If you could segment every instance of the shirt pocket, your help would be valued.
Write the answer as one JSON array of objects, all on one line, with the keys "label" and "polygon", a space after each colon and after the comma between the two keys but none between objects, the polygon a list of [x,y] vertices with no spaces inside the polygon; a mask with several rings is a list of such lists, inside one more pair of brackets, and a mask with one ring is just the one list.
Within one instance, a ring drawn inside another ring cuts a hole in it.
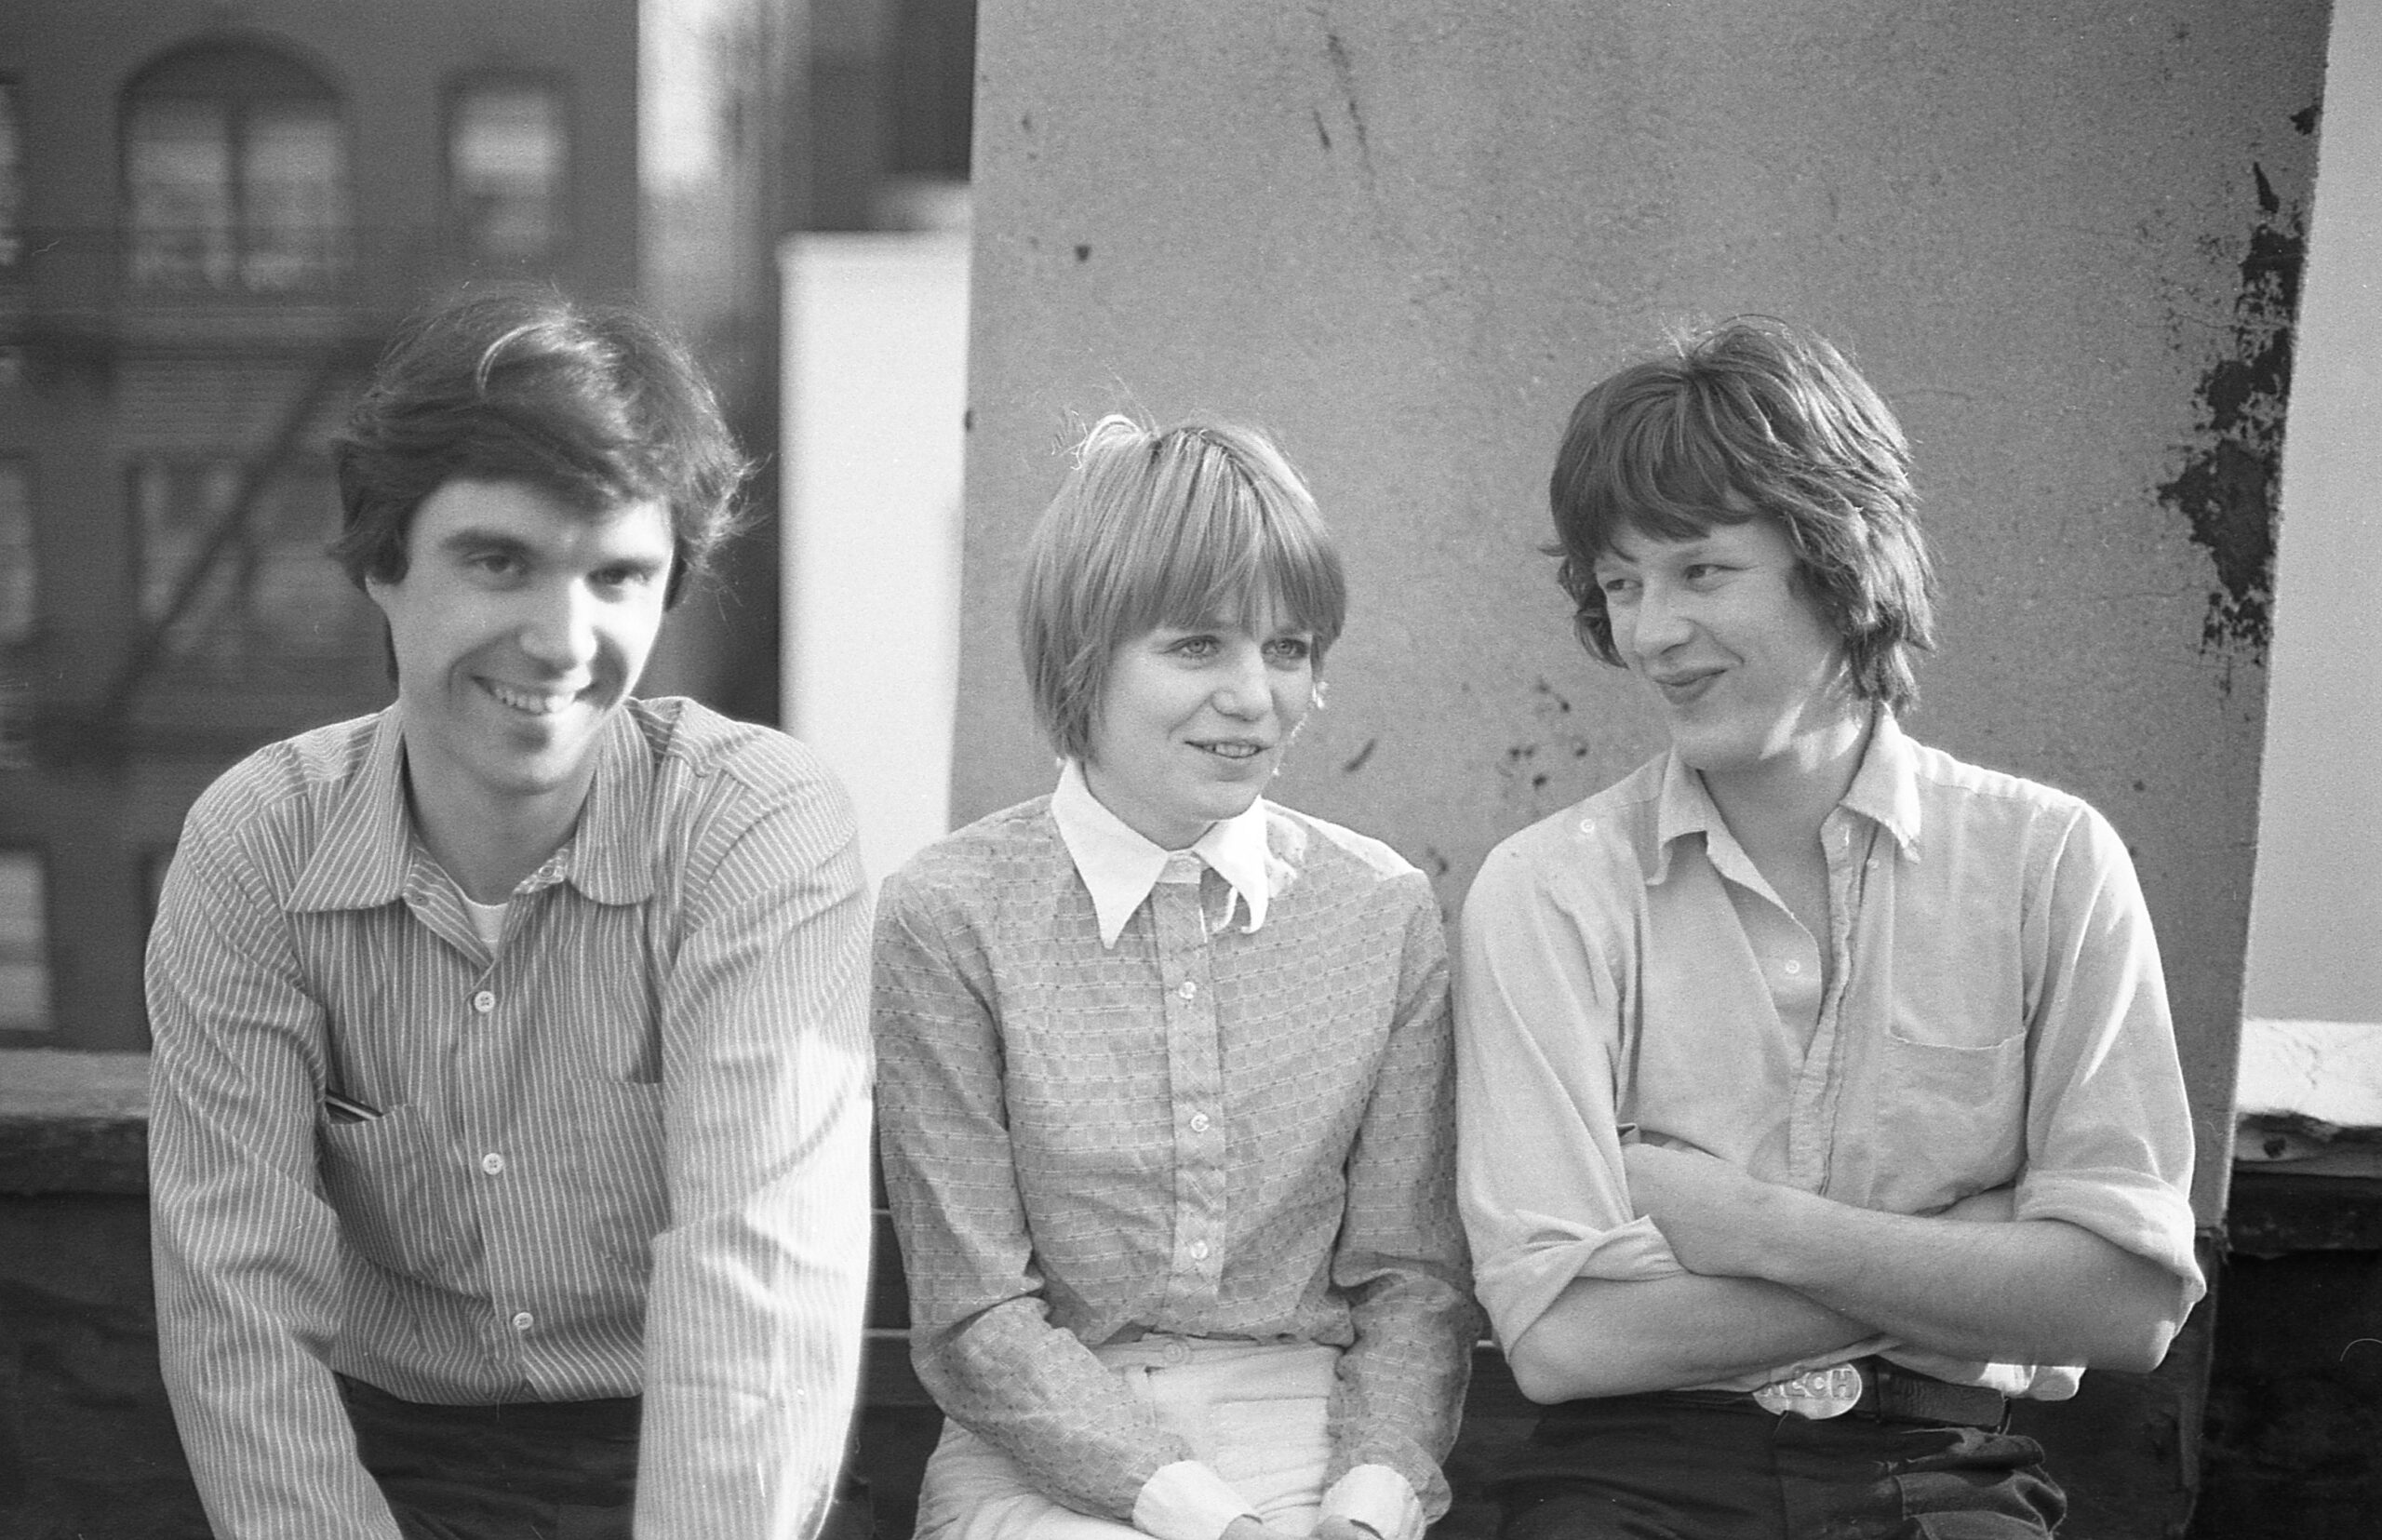
[{"label": "shirt pocket", "polygon": [[318,1127],[319,1169],[326,1198],[339,1217],[343,1239],[366,1258],[393,1272],[425,1282],[449,1284],[458,1260],[452,1217],[455,1199],[442,1175],[442,1147],[422,1109],[409,1104],[360,1122],[326,1121]]},{"label": "shirt pocket", "polygon": [[2023,1027],[1995,1038],[1976,1022],[1929,1021],[1906,1014],[1896,1017],[1882,1039],[1878,1099],[1883,1185],[1880,1206],[1903,1212],[1929,1212],[1969,1195],[2010,1183],[2018,1175],[2024,1145],[2027,1039]]}]

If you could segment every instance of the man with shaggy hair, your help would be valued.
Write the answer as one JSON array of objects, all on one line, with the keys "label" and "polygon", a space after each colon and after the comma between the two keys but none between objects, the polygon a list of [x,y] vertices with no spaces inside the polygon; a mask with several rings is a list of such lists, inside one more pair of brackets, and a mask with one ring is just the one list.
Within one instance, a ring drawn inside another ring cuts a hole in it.
[{"label": "man with shaggy hair", "polygon": [[1596,385],[1575,408],[1550,484],[1563,583],[1590,650],[1641,677],[1670,733],[1670,749],[1614,786],[1509,838],[1488,858],[1465,904],[1458,995],[1460,1189],[1480,1293],[1521,1389],[1548,1411],[1497,1478],[1507,1540],[2047,1534],[2065,1508],[2032,1441],[2006,1431],[2009,1398],[2072,1396],[2083,1365],[2148,1371],[2202,1289],[2188,1199],[2193,1145],[2155,940],[2126,849],[2105,818],[2072,795],[1957,761],[1904,735],[1915,652],[1932,641],[1932,580],[1901,431],[1880,397],[1827,341],[1783,326],[1736,321]]}]

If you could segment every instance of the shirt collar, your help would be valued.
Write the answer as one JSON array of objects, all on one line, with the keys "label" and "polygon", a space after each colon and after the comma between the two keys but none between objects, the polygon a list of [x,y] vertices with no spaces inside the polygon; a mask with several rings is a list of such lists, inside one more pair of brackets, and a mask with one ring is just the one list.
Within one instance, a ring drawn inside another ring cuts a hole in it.
[{"label": "shirt collar", "polygon": [[[361,772],[340,792],[322,837],[285,904],[289,912],[317,912],[376,907],[403,898],[415,861],[431,862],[414,835],[405,792],[401,705],[392,704],[376,718]],[[615,713],[596,745],[596,768],[573,834],[524,886],[532,889],[566,879],[596,903],[638,903],[652,895],[650,812],[657,766],[636,712],[631,707]]]},{"label": "shirt collar", "polygon": [[1891,711],[1880,706],[1865,757],[1841,805],[1874,821],[1894,838],[1903,856],[1914,856],[1920,845],[1922,824],[1916,757],[1912,744]]},{"label": "shirt collar", "polygon": [[[1112,948],[1125,925],[1159,880],[1172,854],[1125,824],[1091,794],[1078,761],[1068,760],[1051,798],[1050,810],[1064,846],[1092,898],[1104,945]],[[1272,884],[1265,832],[1265,804],[1261,797],[1240,815],[1213,824],[1189,850],[1227,881],[1237,901],[1248,908],[1244,932],[1257,931],[1267,917]]]},{"label": "shirt collar", "polygon": [[360,772],[341,790],[323,833],[284,906],[292,913],[375,907],[402,897],[412,842],[404,793],[400,708],[394,703],[377,716]]},{"label": "shirt collar", "polygon": [[[1862,761],[1840,806],[1871,820],[1891,834],[1905,855],[1916,853],[1921,824],[1915,759],[1911,745],[1891,711],[1879,707]],[[1735,845],[1703,780],[1672,751],[1667,755],[1657,806],[1657,850],[1647,877],[1650,886],[1666,879],[1674,842],[1690,834],[1704,833],[1708,848],[1721,841]]]}]

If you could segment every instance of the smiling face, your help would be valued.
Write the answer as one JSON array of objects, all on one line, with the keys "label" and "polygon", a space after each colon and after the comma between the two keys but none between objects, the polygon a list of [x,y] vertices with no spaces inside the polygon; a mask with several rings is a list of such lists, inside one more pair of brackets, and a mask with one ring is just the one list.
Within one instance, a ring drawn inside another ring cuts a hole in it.
[{"label": "smiling face", "polygon": [[1091,723],[1091,753],[1084,767],[1087,785],[1104,806],[1138,832],[1168,850],[1187,848],[1213,823],[1243,813],[1264,790],[1312,703],[1315,683],[1313,637],[1278,618],[1269,604],[1249,627],[1232,621],[1184,628],[1163,626],[1121,644],[1113,659],[1103,696]]},{"label": "smiling face", "polygon": [[1625,529],[1594,566],[1619,655],[1631,671],[1646,679],[1662,703],[1678,754],[1709,781],[1837,767],[1850,745],[1857,745],[1869,713],[1847,681],[1844,645],[1803,589],[1795,552],[1783,530],[1768,516],[1716,524],[1698,538],[1670,542]]},{"label": "smiling face", "polygon": [[416,510],[408,536],[406,574],[395,582],[368,581],[366,591],[387,617],[395,653],[408,777],[416,805],[452,818],[497,817],[530,799],[567,804],[572,816],[585,793],[602,728],[628,696],[651,652],[662,617],[674,542],[667,509],[660,501],[634,502],[595,516],[583,513],[528,482],[455,479],[439,486]]}]

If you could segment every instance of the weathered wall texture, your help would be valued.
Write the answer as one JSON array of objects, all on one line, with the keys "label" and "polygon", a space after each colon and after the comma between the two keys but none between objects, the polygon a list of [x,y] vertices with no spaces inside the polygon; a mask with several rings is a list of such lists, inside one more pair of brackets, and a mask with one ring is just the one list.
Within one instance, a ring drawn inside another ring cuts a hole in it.
[{"label": "weathered wall texture", "polygon": [[1944,639],[1914,730],[1957,754],[2067,785],[2103,807],[2133,844],[2160,928],[2202,1130],[2201,1216],[2220,1209],[2256,799],[2270,515],[2298,250],[2308,208],[2328,11],[2322,0],[2161,0],[2133,6],[1543,5],[1506,0],[1117,7],[1092,0],[1015,0],[986,11],[981,39],[965,646],[953,810],[962,820],[1049,788],[1050,760],[1032,731],[1009,624],[1022,533],[1060,477],[1068,412],[1209,408],[1268,423],[1310,478],[1352,556],[1355,620],[1332,663],[1333,703],[1303,739],[1282,798],[1385,837],[1435,874],[1451,909],[1494,839],[1621,775],[1661,742],[1626,681],[1578,650],[1544,558],[1543,478],[1576,394],[1681,317],[1760,310],[1814,326],[1853,352],[1915,437],[1946,584]]}]

